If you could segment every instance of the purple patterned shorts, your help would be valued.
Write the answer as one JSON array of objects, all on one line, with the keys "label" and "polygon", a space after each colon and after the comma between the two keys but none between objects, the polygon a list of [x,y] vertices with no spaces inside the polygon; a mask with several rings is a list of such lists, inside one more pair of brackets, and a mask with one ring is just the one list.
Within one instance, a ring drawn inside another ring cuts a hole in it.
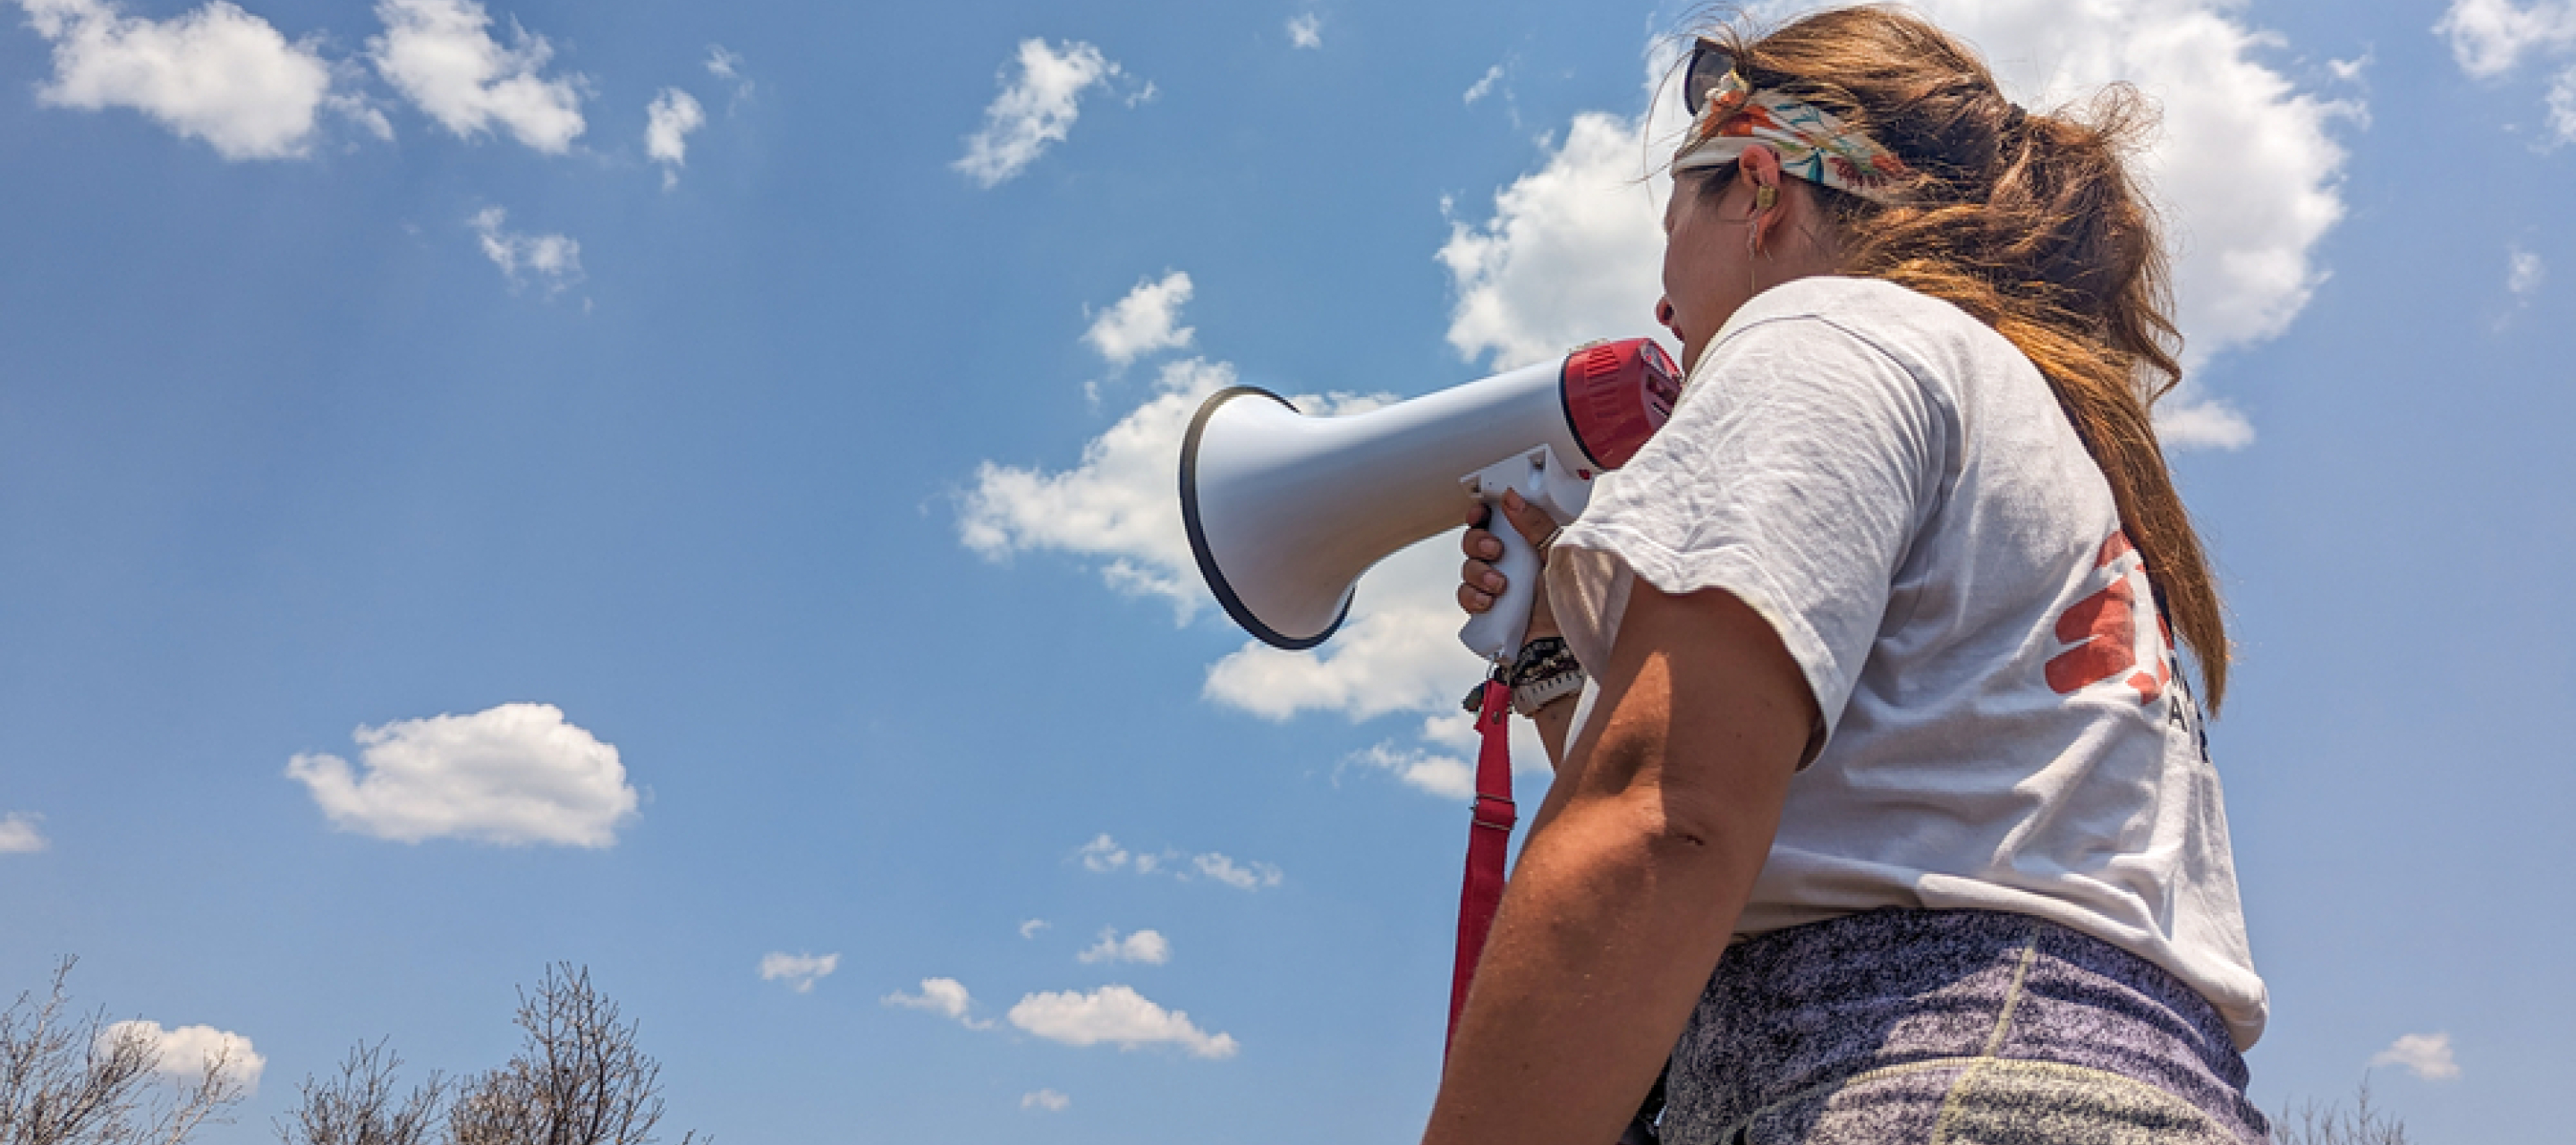
[{"label": "purple patterned shorts", "polygon": [[2161,968],[2093,937],[2030,916],[1982,911],[1877,910],[1754,937],[1727,949],[1672,1057],[1661,1135],[1666,1145],[1953,1145],[2040,1145],[2046,1143],[2258,1145],[2268,1140],[2268,1122],[2245,1098],[2246,1068],[2214,1006]]}]

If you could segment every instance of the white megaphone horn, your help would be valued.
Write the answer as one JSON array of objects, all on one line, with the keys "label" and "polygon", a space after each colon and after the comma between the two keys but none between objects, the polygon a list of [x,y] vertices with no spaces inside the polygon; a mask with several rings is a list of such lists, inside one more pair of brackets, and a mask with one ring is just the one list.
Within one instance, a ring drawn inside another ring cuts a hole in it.
[{"label": "white megaphone horn", "polygon": [[[1589,344],[1560,360],[1541,363],[1356,415],[1312,418],[1268,390],[1235,386],[1209,396],[1189,427],[1180,462],[1180,493],[1187,532],[1200,570],[1227,613],[1256,638],[1281,649],[1310,649],[1326,640],[1347,617],[1357,580],[1373,564],[1404,547],[1457,526],[1469,502],[1499,503],[1508,488],[1568,524],[1587,506],[1593,476],[1624,464],[1667,418],[1680,393],[1680,377],[1668,356],[1650,339]],[[1507,549],[1498,566],[1510,584],[1491,610],[1470,620],[1460,636],[1479,657],[1506,665],[1516,657],[1528,624],[1538,563],[1534,548],[1505,522],[1492,527]]]}]

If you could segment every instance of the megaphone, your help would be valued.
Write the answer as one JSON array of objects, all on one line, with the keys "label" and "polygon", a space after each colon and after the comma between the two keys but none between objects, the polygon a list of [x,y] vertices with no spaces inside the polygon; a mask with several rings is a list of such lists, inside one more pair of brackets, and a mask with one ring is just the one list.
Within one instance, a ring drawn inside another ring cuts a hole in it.
[{"label": "megaphone", "polygon": [[[1587,506],[1593,475],[1624,465],[1669,416],[1681,390],[1680,374],[1651,339],[1594,343],[1565,356],[1363,413],[1338,417],[1308,417],[1282,397],[1257,387],[1230,387],[1206,398],[1189,427],[1179,465],[1184,522],[1199,569],[1226,612],[1253,636],[1277,648],[1299,650],[1319,646],[1344,623],[1360,575],[1387,555],[1457,525],[1473,499],[1495,504],[1512,488],[1564,525]],[[1487,613],[1471,618],[1460,638],[1487,661],[1509,664],[1519,652],[1534,599],[1538,554],[1516,530],[1497,522],[1508,590]]]}]

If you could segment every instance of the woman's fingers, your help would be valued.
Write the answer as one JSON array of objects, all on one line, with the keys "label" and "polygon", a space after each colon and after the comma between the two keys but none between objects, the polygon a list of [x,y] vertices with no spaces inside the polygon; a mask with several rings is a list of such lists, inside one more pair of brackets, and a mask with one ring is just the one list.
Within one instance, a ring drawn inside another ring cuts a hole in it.
[{"label": "woman's fingers", "polygon": [[[1557,523],[1545,510],[1530,504],[1515,490],[1507,489],[1501,504],[1503,514],[1520,534],[1534,544],[1540,543],[1557,529]],[[1464,519],[1467,526],[1461,549],[1469,556],[1489,560],[1499,559],[1502,554],[1501,544],[1491,531],[1495,526],[1491,507],[1476,502],[1469,510]]]},{"label": "woman's fingers", "polygon": [[1508,586],[1508,581],[1499,571],[1486,562],[1470,558],[1463,562],[1460,577],[1462,585],[1492,595],[1500,595]]},{"label": "woman's fingers", "polygon": [[[1461,540],[1461,550],[1466,559],[1462,564],[1457,599],[1462,609],[1474,615],[1488,611],[1510,583],[1492,564],[1504,556],[1504,544],[1491,530],[1498,526],[1491,508],[1478,503],[1464,516],[1468,526]],[[1507,490],[1499,508],[1515,530],[1535,545],[1555,531],[1556,523],[1545,510],[1530,505],[1515,491]]]},{"label": "woman's fingers", "polygon": [[1503,545],[1494,534],[1481,527],[1475,527],[1467,530],[1462,540],[1462,553],[1473,560],[1490,561],[1499,560],[1503,554]]},{"label": "woman's fingers", "polygon": [[1486,612],[1507,586],[1506,578],[1485,561],[1470,558],[1462,563],[1457,598],[1462,608],[1472,614]]},{"label": "woman's fingers", "polygon": [[1527,503],[1516,490],[1506,490],[1502,506],[1506,515],[1520,534],[1534,544],[1542,543],[1556,528],[1556,522],[1546,511]]},{"label": "woman's fingers", "polygon": [[1457,591],[1457,600],[1462,609],[1471,614],[1482,614],[1490,609],[1494,601],[1494,597],[1465,584],[1461,584]]}]

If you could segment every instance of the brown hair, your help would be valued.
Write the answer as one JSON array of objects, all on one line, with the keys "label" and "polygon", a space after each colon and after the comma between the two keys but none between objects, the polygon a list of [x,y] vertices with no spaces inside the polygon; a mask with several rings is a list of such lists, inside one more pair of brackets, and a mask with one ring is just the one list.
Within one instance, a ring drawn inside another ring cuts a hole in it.
[{"label": "brown hair", "polygon": [[2038,367],[2112,490],[2124,531],[2142,556],[2159,604],[2198,663],[2211,712],[2223,698],[2230,658],[2219,594],[2198,537],[2171,477],[2151,421],[2150,406],[2181,381],[2168,268],[2153,212],[2124,161],[2153,116],[2135,89],[2114,84],[2081,113],[2025,114],[2002,95],[1991,74],[1970,49],[1916,16],[1886,7],[1857,7],[1813,14],[1756,39],[1721,30],[1743,76],[1757,88],[1778,90],[1825,110],[1893,152],[1912,172],[1894,206],[1815,186],[1836,222],[1846,273],[1885,279],[1950,302],[1999,331]]}]

